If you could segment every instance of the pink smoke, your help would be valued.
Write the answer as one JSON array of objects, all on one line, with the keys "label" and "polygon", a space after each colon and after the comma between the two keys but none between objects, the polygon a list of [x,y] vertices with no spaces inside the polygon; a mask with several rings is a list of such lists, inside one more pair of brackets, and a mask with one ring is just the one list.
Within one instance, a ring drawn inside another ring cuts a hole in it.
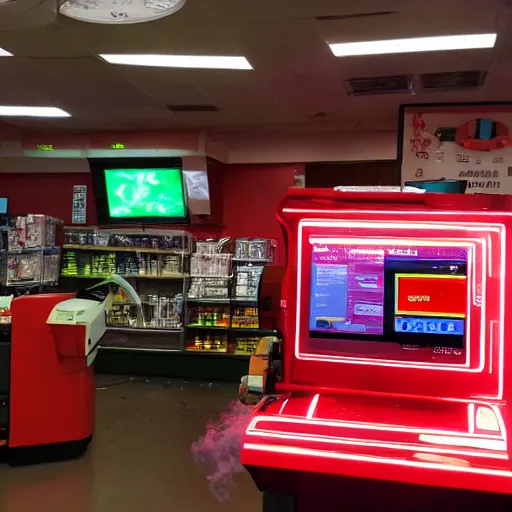
[{"label": "pink smoke", "polygon": [[245,471],[240,462],[240,452],[243,435],[249,423],[252,411],[252,407],[242,404],[238,401],[233,401],[229,406],[227,411],[223,413],[216,419],[208,422],[206,434],[193,444],[191,448],[192,454],[196,463],[204,466],[211,491],[218,501],[226,501],[230,495],[230,489],[233,485],[233,475]]}]

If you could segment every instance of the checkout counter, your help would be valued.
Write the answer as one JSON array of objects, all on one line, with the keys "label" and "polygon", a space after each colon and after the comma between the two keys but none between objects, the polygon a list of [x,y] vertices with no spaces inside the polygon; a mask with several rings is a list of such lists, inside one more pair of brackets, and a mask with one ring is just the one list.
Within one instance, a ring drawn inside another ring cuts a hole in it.
[{"label": "checkout counter", "polygon": [[[105,310],[112,298],[111,283],[122,286],[132,292],[132,287],[117,275],[90,289],[71,294],[61,294],[57,293],[4,297],[0,315],[0,446],[6,453],[7,461],[13,465],[59,460],[76,457],[83,454],[94,435],[94,396],[95,390],[93,364],[102,337],[106,329],[106,315]],[[140,302],[137,294],[133,291],[136,302]]]}]

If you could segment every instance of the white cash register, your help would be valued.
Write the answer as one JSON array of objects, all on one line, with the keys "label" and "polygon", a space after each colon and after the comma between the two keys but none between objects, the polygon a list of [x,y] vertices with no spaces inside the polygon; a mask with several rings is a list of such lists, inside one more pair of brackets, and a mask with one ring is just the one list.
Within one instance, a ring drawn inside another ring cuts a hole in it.
[{"label": "white cash register", "polygon": [[123,278],[115,274],[100,283],[88,289],[77,292],[75,297],[61,302],[55,306],[48,318],[47,323],[50,327],[56,343],[58,355],[62,357],[79,358],[89,367],[96,358],[99,343],[106,330],[106,312],[112,305],[113,296],[111,284],[115,284],[122,288],[130,299],[140,307],[141,299],[133,287]]}]

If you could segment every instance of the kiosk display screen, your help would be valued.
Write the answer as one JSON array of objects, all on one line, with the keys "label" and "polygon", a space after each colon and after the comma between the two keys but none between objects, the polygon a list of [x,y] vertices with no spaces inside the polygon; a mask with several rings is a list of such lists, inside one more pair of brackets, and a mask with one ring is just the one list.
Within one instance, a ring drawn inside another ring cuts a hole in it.
[{"label": "kiosk display screen", "polygon": [[458,247],[353,245],[313,243],[312,247],[310,308],[309,315],[309,333],[311,338],[327,338],[343,340],[368,340],[400,343],[406,345],[426,346],[430,345],[458,348],[464,348],[467,307],[467,249]]}]

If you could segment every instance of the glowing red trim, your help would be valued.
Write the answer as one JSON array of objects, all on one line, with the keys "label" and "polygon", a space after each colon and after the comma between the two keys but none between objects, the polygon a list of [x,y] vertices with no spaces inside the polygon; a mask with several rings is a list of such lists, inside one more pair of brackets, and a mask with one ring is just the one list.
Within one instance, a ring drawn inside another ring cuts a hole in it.
[{"label": "glowing red trim", "polygon": [[[489,458],[503,460],[508,460],[508,456],[504,454],[475,452],[448,448],[441,448],[401,443],[366,441],[358,439],[333,437],[334,436],[289,433],[285,434],[279,432],[263,430],[247,432],[247,436],[252,436],[296,441],[315,442],[329,444],[356,446],[376,448],[401,450],[448,455],[459,455],[475,457]],[[474,448],[479,448],[506,451],[506,447],[503,447],[503,442],[499,441],[485,440],[471,440],[475,442]],[[484,443],[491,443],[487,446],[477,446],[477,442]],[[468,445],[453,445],[456,446],[470,446]],[[492,442],[497,444],[495,448]],[[420,442],[422,436],[419,436]]]},{"label": "glowing red trim", "polygon": [[284,409],[286,406],[288,402],[288,399],[284,400],[281,406],[278,414],[280,415],[283,414]]},{"label": "glowing red trim", "polygon": [[[390,432],[410,433],[440,435],[460,437],[465,435],[458,431],[430,429],[426,429],[411,427],[402,427],[393,425],[362,422],[341,421],[317,419],[309,419],[296,417],[280,417],[259,415],[253,418],[247,429],[247,433],[256,429],[257,424],[261,422],[276,423],[281,423],[318,426],[328,426],[352,429],[371,430]],[[494,439],[504,441],[506,434],[506,430],[504,430],[501,435],[488,435],[478,434],[466,435],[467,439],[471,438]],[[501,415],[496,407],[499,422]]]},{"label": "glowing red trim", "polygon": [[472,403],[468,405],[468,430],[470,434],[474,434],[475,432],[475,405],[476,404]]},{"label": "glowing red trim", "polygon": [[320,396],[321,395],[318,394],[314,395],[312,399],[306,416],[308,419],[312,419],[314,417],[318,403],[318,401]]},{"label": "glowing red trim", "polygon": [[[300,332],[301,310],[300,306],[302,282],[302,231],[300,227],[312,225],[320,227],[325,224],[341,227],[351,226],[352,222],[340,223],[336,221],[315,222],[310,224],[309,221],[301,221],[299,225],[299,244],[297,282],[297,306],[295,348],[295,355],[298,359],[309,360],[315,360],[327,362],[344,362],[350,364],[357,364],[392,367],[409,367],[421,369],[427,369],[476,373],[483,371],[485,364],[485,307],[480,308],[482,317],[480,346],[481,350],[479,366],[475,369],[469,368],[471,347],[470,336],[469,330],[466,353],[466,361],[464,365],[415,363],[416,362],[398,362],[394,360],[362,358],[345,356],[325,356],[300,352]],[[388,245],[392,246],[403,245],[409,245],[415,242],[419,245],[426,246],[433,246],[460,247],[468,249],[468,275],[468,281],[473,283],[473,293],[475,289],[475,280],[472,260],[472,256],[476,244],[467,244],[472,239],[463,239],[463,243],[456,240],[447,242],[442,239],[424,240],[417,240],[413,239],[403,240],[384,241],[373,238],[325,238],[311,237],[309,242],[318,243],[364,245]],[[476,240],[484,246],[482,253],[482,275],[485,274],[486,253],[485,248],[485,239]],[[470,324],[471,308],[471,293],[468,293],[468,304],[467,323]],[[486,287],[485,279],[482,279],[482,298]]]},{"label": "glowing red trim", "polygon": [[483,468],[475,468],[446,464],[448,463],[439,464],[427,462],[419,462],[397,459],[338,453],[294,447],[286,447],[270,445],[263,445],[248,443],[244,443],[243,449],[273,453],[279,453],[289,455],[298,455],[308,457],[313,457],[349,461],[366,462],[387,465],[396,465],[421,469],[431,469],[493,476],[508,477],[512,477],[512,473],[505,470],[495,470]]},{"label": "glowing red trim", "polygon": [[[426,229],[439,230],[446,229],[453,230],[494,232],[498,234],[500,239],[500,262],[504,264],[506,253],[506,232],[504,224],[490,224],[466,222],[458,222],[457,225],[445,224],[438,222],[410,223],[404,225],[399,222],[389,222],[376,220],[361,222],[347,220],[341,221],[305,219],[299,222],[298,237],[298,302],[300,298],[300,286],[302,243],[302,227],[309,225],[313,227],[334,226],[345,228],[349,225],[353,227],[357,226],[362,227],[389,227],[397,229]],[[500,313],[499,365],[498,392],[496,396],[485,397],[492,399],[502,399],[503,395],[504,332],[505,268],[501,268],[500,285]],[[474,212],[456,212],[438,211],[432,212],[410,211],[380,211],[379,214],[408,215],[416,214],[429,215],[444,215],[448,216],[459,215],[465,216],[474,215]],[[339,362],[336,358],[301,357],[298,345],[299,330],[296,324],[296,332],[295,355],[300,359],[320,360],[328,362]],[[309,213],[321,213],[340,214],[339,210],[285,209],[284,212]],[[402,363],[384,364],[368,360],[364,361],[351,361],[347,359],[343,362],[358,364],[368,364],[401,367],[408,367]],[[427,367],[419,365],[420,369],[433,369],[439,371],[470,371],[465,368],[437,367]],[[486,215],[497,216],[511,216],[512,214],[500,212],[480,212]],[[359,215],[362,213],[375,214],[375,211],[345,210],[344,213],[355,213]],[[481,342],[481,357],[485,357],[485,337]],[[484,283],[485,266],[482,277]],[[485,315],[485,307],[480,309]],[[482,321],[483,329],[486,322]],[[483,257],[487,255],[485,250]],[[296,310],[300,313],[300,307]]]},{"label": "glowing red trim", "polygon": [[471,447],[490,450],[503,451],[507,450],[506,442],[502,441],[486,439],[470,439],[451,436],[445,436],[420,434],[419,438],[420,442],[439,445],[448,445],[460,447]]}]

